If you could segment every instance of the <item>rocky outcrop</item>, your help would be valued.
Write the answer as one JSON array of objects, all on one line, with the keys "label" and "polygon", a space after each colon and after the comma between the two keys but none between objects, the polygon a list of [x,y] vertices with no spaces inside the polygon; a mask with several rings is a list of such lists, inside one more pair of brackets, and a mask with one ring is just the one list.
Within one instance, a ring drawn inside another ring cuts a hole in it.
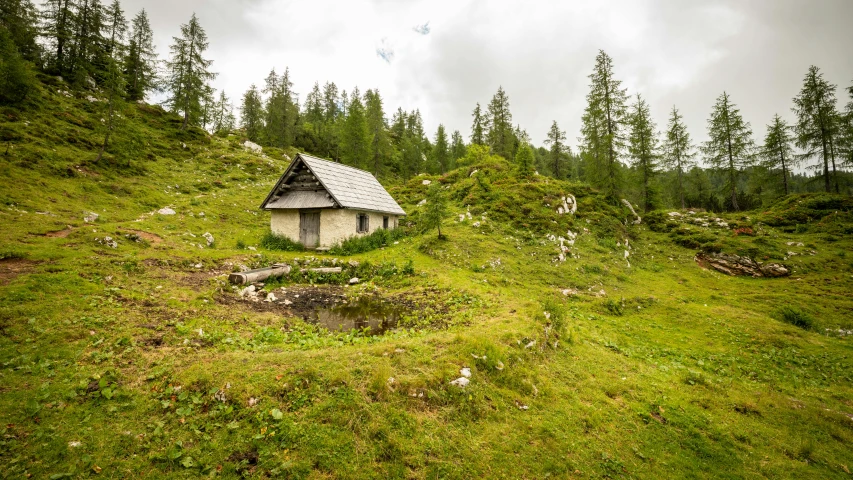
[{"label": "rocky outcrop", "polygon": [[773,263],[760,263],[750,258],[736,255],[719,253],[715,254],[700,253],[696,255],[695,259],[701,266],[713,269],[730,276],[738,276],[767,277],[771,278],[782,277],[790,275],[790,269],[781,264]]}]

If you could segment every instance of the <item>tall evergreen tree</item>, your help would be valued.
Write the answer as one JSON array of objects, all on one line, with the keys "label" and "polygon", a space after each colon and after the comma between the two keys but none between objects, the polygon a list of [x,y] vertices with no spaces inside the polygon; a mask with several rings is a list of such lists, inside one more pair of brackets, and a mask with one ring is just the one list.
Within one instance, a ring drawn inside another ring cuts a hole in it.
[{"label": "tall evergreen tree", "polygon": [[315,83],[311,91],[306,97],[303,107],[304,107],[304,120],[311,124],[315,134],[319,135],[321,126],[322,126],[324,117],[323,102],[323,97],[318,82]]},{"label": "tall evergreen tree", "polygon": [[843,120],[843,127],[844,151],[846,155],[845,160],[845,165],[849,168],[853,168],[853,83],[847,90],[849,97],[849,101],[846,106]]},{"label": "tall evergreen tree", "polygon": [[47,62],[49,70],[60,75],[66,75],[70,70],[69,53],[74,37],[74,26],[76,19],[75,10],[76,6],[74,0],[46,0],[42,14],[42,33],[52,50]]},{"label": "tall evergreen tree", "polygon": [[696,154],[695,149],[683,118],[677,109],[673,107],[670,117],[663,145],[663,166],[676,174],[676,193],[682,209],[686,209],[684,176],[695,164],[694,159]]},{"label": "tall evergreen tree", "polygon": [[392,154],[392,145],[388,134],[382,99],[378,90],[368,90],[365,94],[365,109],[366,121],[370,139],[370,160],[369,169],[376,175],[380,175],[389,161]]},{"label": "tall evergreen tree", "polygon": [[22,57],[12,37],[5,28],[0,27],[0,104],[17,104],[26,99],[36,82],[35,77],[28,64]]},{"label": "tall evergreen tree", "polygon": [[486,145],[485,126],[485,120],[482,113],[480,104],[478,102],[472,114],[473,118],[471,138],[471,144]]},{"label": "tall evergreen tree", "polygon": [[787,124],[779,115],[775,115],[772,123],[768,125],[763,147],[761,152],[764,162],[764,166],[771,170],[777,170],[781,172],[785,195],[789,194],[789,180],[790,170],[795,164],[795,157],[792,144],[794,139],[790,132],[791,128]]},{"label": "tall evergreen tree", "polygon": [[548,157],[548,161],[553,177],[559,179],[565,175],[561,168],[566,152],[566,136],[565,132],[560,130],[556,121],[553,121],[552,125],[548,132],[545,144],[550,146]]},{"label": "tall evergreen tree", "polygon": [[486,128],[487,126],[486,139],[488,144],[492,149],[495,154],[500,155],[507,159],[512,159],[513,157],[516,138],[513,133],[512,118],[508,97],[501,86],[498,90],[487,107]]},{"label": "tall evergreen tree", "polygon": [[[803,86],[799,94],[793,99],[794,105],[793,110],[797,116],[797,122],[794,128],[797,139],[796,144],[803,151],[802,158],[807,159],[817,157],[821,159],[825,189],[828,193],[831,189],[831,175],[835,180],[835,188],[837,193],[839,189],[833,148],[838,131],[839,119],[836,109],[836,99],[835,94],[836,86],[825,80],[817,66],[811,66],[805,76]],[[814,168],[819,172],[821,163]],[[832,166],[832,171],[830,174],[830,161]]]},{"label": "tall evergreen tree", "polygon": [[257,86],[253,84],[243,97],[241,111],[241,127],[245,130],[247,138],[254,142],[259,142],[263,131],[264,110],[262,98]]},{"label": "tall evergreen tree", "polygon": [[659,141],[656,127],[652,119],[647,102],[638,93],[637,100],[631,108],[628,121],[630,131],[628,149],[632,159],[632,164],[642,178],[643,211],[648,212],[654,208],[654,190],[653,182],[657,172],[659,157],[658,145]]},{"label": "tall evergreen tree", "polygon": [[75,85],[93,87],[92,81],[99,77],[104,63],[106,53],[103,46],[106,42],[104,33],[106,28],[105,23],[105,12],[100,0],[78,0],[75,18],[75,31],[71,53],[71,72]]},{"label": "tall evergreen tree", "polygon": [[587,96],[588,104],[582,118],[582,149],[589,162],[593,183],[602,188],[607,196],[615,200],[619,194],[620,186],[619,170],[620,160],[625,144],[624,131],[627,120],[627,92],[621,86],[621,82],[614,78],[612,59],[602,49],[597,56],[594,70],[590,77],[590,91]]},{"label": "tall evergreen tree", "polygon": [[456,168],[457,162],[459,159],[465,157],[467,150],[464,140],[461,134],[457,129],[451,134],[450,161],[450,170]]},{"label": "tall evergreen tree", "polygon": [[724,92],[717,99],[708,122],[708,133],[709,139],[701,148],[707,162],[714,168],[723,173],[727,179],[726,187],[730,193],[731,206],[735,210],[739,210],[737,198],[737,183],[743,169],[749,166],[754,145],[751,128],[748,122],[744,121],[738,108],[731,102],[728,93]]},{"label": "tall evergreen tree", "polygon": [[220,93],[219,98],[215,105],[215,111],[213,117],[212,129],[215,133],[228,132],[234,128],[235,124],[235,120],[233,112],[233,107],[229,98],[228,98],[223,89]]},{"label": "tall evergreen tree", "polygon": [[341,159],[342,163],[359,168],[364,168],[370,155],[370,134],[367,123],[364,106],[358,89],[354,88],[352,92],[351,99],[348,107],[341,134]]},{"label": "tall evergreen tree", "polygon": [[127,31],[127,22],[118,0],[114,0],[106,11],[108,35],[108,42],[106,46],[107,55],[105,69],[102,73],[101,83],[108,93],[108,99],[107,128],[102,146],[96,161],[100,161],[104,152],[108,146],[111,135],[114,129],[115,113],[117,105],[121,109],[120,103],[125,93],[125,85],[123,73],[123,61],[125,54],[125,47],[124,42]]},{"label": "tall evergreen tree", "polygon": [[534,168],[535,157],[532,149],[527,142],[522,142],[517,150],[515,161],[518,175],[523,178],[526,178],[532,175]]},{"label": "tall evergreen tree", "polygon": [[218,75],[209,70],[213,60],[207,60],[203,56],[209,45],[208,38],[194,13],[189,22],[181,26],[181,37],[173,37],[174,42],[170,48],[172,58],[166,63],[169,71],[167,82],[171,95],[167,102],[173,111],[181,113],[183,117],[182,130],[191,125],[197,125],[202,112],[202,100],[205,93],[205,86]]},{"label": "tall evergreen tree", "polygon": [[0,27],[5,27],[20,56],[27,60],[35,62],[39,60],[41,52],[37,40],[39,32],[39,12],[31,0],[0,0]]},{"label": "tall evergreen tree", "polygon": [[340,108],[341,100],[339,96],[337,87],[333,82],[324,84],[323,93],[324,119],[322,130],[320,134],[325,156],[339,160],[339,145],[338,120],[342,113]]},{"label": "tall evergreen tree", "polygon": [[450,166],[450,152],[448,140],[445,128],[443,124],[439,124],[435,138],[435,143],[431,152],[433,168],[436,170],[430,173],[438,173],[443,174],[447,172]]},{"label": "tall evergreen tree", "polygon": [[146,12],[143,8],[132,20],[130,37],[125,62],[127,90],[127,98],[131,101],[143,100],[148,92],[154,89],[157,83],[157,71],[158,59],[153,40],[153,32]]}]

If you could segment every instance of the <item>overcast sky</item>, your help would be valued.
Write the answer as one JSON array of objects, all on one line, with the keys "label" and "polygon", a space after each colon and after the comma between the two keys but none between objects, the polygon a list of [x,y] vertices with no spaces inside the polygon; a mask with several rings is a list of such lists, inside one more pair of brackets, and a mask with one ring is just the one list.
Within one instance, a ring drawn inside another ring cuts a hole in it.
[{"label": "overcast sky", "polygon": [[478,101],[485,106],[500,84],[508,93],[514,122],[527,130],[536,145],[541,145],[553,119],[566,131],[571,146],[576,144],[590,75],[598,49],[603,49],[614,59],[615,73],[631,95],[641,94],[649,101],[659,129],[663,129],[673,104],[684,114],[694,140],[704,140],[707,118],[716,97],[726,89],[760,140],[775,112],[791,119],[790,105],[810,64],[819,66],[829,81],[839,85],[839,97],[847,102],[845,89],[853,82],[853,0],[597,0],[593,1],[343,0],[280,1],[271,0],[121,0],[129,18],[143,7],[148,11],[161,57],[166,58],[172,38],[195,11],[210,40],[209,56],[219,76],[213,84],[239,103],[239,98],[252,83],[260,85],[273,67],[280,72],[288,65],[300,102],[316,82],[334,81],[340,88],[380,89],[389,118],[396,108],[420,109],[431,139],[439,122],[470,137],[471,112]]}]

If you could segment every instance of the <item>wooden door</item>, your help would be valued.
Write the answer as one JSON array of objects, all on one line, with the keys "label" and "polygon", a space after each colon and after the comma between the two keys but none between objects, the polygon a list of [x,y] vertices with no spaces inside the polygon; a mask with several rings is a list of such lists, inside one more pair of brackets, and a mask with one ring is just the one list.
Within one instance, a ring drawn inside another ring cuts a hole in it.
[{"label": "wooden door", "polygon": [[319,246],[320,216],[320,212],[300,212],[300,241],[306,248],[313,248]]}]

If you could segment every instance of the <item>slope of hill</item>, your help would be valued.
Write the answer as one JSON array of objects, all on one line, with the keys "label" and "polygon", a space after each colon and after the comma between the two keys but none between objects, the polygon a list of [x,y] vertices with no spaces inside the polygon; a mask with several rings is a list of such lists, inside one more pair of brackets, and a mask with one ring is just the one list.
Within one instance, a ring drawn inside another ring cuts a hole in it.
[{"label": "slope of hill", "polygon": [[[657,212],[637,226],[629,209],[610,205],[589,186],[539,177],[519,181],[504,161],[490,157],[439,177],[421,176],[388,188],[410,214],[407,236],[389,246],[353,257],[265,250],[260,244],[270,218],[256,207],[288,163],[280,150],[258,155],[243,150],[238,137],[212,138],[199,131],[180,132],[178,119],[154,106],[136,105],[117,136],[116,148],[97,164],[102,102],[69,96],[60,82],[46,78],[39,99],[23,111],[3,110],[0,135],[10,148],[1,159],[0,253],[0,469],[5,477],[183,477],[200,475],[312,478],[672,478],[689,477],[846,478],[853,467],[853,377],[851,371],[853,261],[850,198],[821,195],[789,197],[767,211],[721,216]],[[379,337],[363,331],[329,332],[299,318],[319,305],[342,300],[381,298],[404,309],[399,327]],[[344,265],[342,275],[300,274],[267,283],[257,303],[226,284],[226,273],[275,261],[301,266]],[[698,250],[734,253],[789,266],[793,275],[775,279],[732,277],[702,267],[693,260]],[[443,226],[447,241],[417,231],[427,181],[441,183],[453,213]],[[557,213],[569,195],[577,199],[577,213]],[[358,285],[344,286],[353,275],[362,279]],[[265,303],[267,291],[279,298]]]}]

